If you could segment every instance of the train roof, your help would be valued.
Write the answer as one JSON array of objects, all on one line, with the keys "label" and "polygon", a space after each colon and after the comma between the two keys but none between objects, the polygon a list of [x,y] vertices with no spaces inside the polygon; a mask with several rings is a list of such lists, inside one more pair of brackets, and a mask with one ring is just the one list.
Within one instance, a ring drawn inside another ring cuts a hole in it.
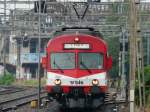
[{"label": "train roof", "polygon": [[61,29],[56,31],[53,35],[54,35],[54,37],[66,34],[74,34],[78,33],[81,34],[85,34],[97,37],[101,37],[99,38],[103,39],[102,34],[98,31],[91,27],[65,27],[61,28]]}]

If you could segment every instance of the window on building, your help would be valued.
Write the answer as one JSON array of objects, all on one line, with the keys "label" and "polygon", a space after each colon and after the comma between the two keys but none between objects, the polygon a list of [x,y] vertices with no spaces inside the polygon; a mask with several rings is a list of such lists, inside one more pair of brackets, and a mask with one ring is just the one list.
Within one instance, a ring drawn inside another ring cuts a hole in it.
[{"label": "window on building", "polygon": [[36,53],[37,52],[38,44],[36,40],[31,40],[30,43],[30,53]]}]

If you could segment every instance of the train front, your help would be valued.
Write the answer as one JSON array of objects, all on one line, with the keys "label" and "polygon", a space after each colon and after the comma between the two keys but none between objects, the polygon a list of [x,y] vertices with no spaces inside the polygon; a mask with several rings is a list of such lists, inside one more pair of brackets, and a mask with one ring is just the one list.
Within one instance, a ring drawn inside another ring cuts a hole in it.
[{"label": "train front", "polygon": [[75,33],[77,34],[69,34],[58,36],[50,40],[47,46],[46,53],[47,51],[47,56],[43,58],[43,64],[47,70],[47,83],[46,88],[48,93],[48,97],[50,98],[54,98],[65,107],[71,108],[78,107],[90,107],[94,108],[98,106],[103,103],[105,95],[107,91],[107,73],[109,69],[110,69],[112,64],[112,58],[107,56],[107,46],[105,42],[101,39],[100,38],[89,35]]}]

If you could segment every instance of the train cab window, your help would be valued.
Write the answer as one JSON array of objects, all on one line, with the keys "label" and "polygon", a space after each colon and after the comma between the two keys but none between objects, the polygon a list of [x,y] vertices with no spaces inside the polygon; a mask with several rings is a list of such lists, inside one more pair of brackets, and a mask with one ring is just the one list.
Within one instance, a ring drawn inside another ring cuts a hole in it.
[{"label": "train cab window", "polygon": [[51,60],[51,69],[61,69],[59,70],[64,69],[74,69],[75,67],[75,53],[51,53],[51,58],[50,56]]},{"label": "train cab window", "polygon": [[103,54],[99,53],[79,53],[79,61],[78,62],[80,69],[102,69],[103,67]]}]

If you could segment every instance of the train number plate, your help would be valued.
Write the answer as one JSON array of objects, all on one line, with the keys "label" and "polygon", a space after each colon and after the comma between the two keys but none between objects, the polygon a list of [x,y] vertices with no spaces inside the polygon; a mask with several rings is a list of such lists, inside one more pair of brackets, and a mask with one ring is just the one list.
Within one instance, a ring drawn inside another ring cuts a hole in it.
[{"label": "train number plate", "polygon": [[75,85],[83,85],[85,83],[83,81],[79,80],[77,81],[70,81],[70,84]]}]

